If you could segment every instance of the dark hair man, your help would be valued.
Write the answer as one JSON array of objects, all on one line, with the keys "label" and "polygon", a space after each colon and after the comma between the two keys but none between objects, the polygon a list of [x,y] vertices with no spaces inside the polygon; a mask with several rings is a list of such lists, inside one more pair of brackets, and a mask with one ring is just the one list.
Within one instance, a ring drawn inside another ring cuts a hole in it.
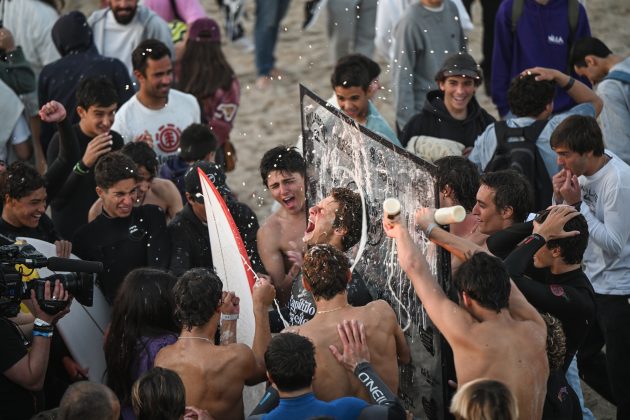
[{"label": "dark hair man", "polygon": [[628,164],[630,164],[630,150],[628,146],[630,139],[630,57],[625,58],[612,52],[601,40],[593,37],[588,37],[577,40],[573,49],[572,58],[573,67],[578,75],[587,77],[596,88],[597,93],[605,104],[599,117],[598,121],[602,129],[604,141],[607,148],[617,155]]},{"label": "dark hair man", "polygon": [[137,198],[137,184],[139,177],[135,163],[128,157],[119,152],[111,152],[100,159],[96,166],[95,173],[96,191],[103,203],[103,212],[96,219],[77,230],[73,240],[76,254],[84,259],[102,261],[104,269],[99,278],[99,284],[107,300],[112,303],[117,290],[127,273],[138,267],[150,267],[165,268],[169,266],[170,246],[167,233],[164,213],[159,207],[151,205],[137,207],[133,205]]},{"label": "dark hair man", "polygon": [[453,279],[454,286],[459,298],[459,305],[450,300],[431,274],[424,257],[413,241],[405,225],[383,218],[383,225],[386,234],[397,241],[399,263],[409,278],[428,315],[452,347],[458,386],[482,377],[503,382],[515,395],[519,405],[519,412],[523,418],[541,418],[549,367],[545,351],[547,331],[546,323],[516,287],[512,286],[507,272],[499,259],[483,253],[477,253],[461,265]]},{"label": "dark hair man", "polygon": [[173,79],[173,67],[170,50],[160,41],[153,39],[147,39],[140,43],[133,51],[132,58],[134,75],[138,80],[140,86],[138,92],[118,110],[116,120],[112,128],[121,133],[126,142],[137,141],[143,141],[152,146],[161,162],[165,160],[168,156],[176,154],[180,146],[181,132],[191,124],[200,122],[200,108],[195,96],[172,89]]},{"label": "dark hair man", "polygon": [[[119,150],[124,144],[122,137],[116,132],[111,130],[119,100],[115,88],[109,80],[103,77],[95,77],[82,79],[76,90],[76,110],[80,119],[78,124],[72,125],[71,136],[78,145],[80,159],[70,163],[74,167],[67,177],[62,181],[57,195],[51,203],[53,221],[56,227],[63,236],[71,238],[79,227],[85,224],[88,220],[88,213],[91,206],[98,197],[95,191],[94,168],[96,164],[103,155],[113,150]],[[63,150],[61,143],[60,133],[55,133],[48,148],[47,160],[49,165],[60,156]]]},{"label": "dark hair man", "polygon": [[225,174],[218,164],[201,161],[191,165],[185,176],[186,196],[187,202],[182,211],[177,214],[168,227],[172,251],[170,269],[175,275],[179,275],[191,268],[198,267],[213,268],[212,255],[207,223],[204,198],[198,172],[198,167],[205,173],[220,193],[234,220],[242,239],[254,270],[258,272],[262,267],[256,244],[256,234],[258,230],[258,221],[254,212],[245,204],[237,201],[226,183]]},{"label": "dark hair man", "polygon": [[400,142],[393,131],[378,111],[374,104],[370,100],[370,88],[373,80],[364,60],[370,60],[358,54],[354,54],[351,59],[343,58],[339,60],[334,69],[331,78],[331,83],[339,108],[359,124],[363,125],[367,128],[387,139],[397,146],[401,146]]},{"label": "dark hair man", "polygon": [[280,208],[268,217],[257,233],[257,242],[258,252],[265,269],[277,290],[279,302],[283,305],[287,304],[293,279],[297,273],[298,268],[290,258],[289,254],[294,251],[301,253],[303,249],[301,241],[306,226],[305,205],[305,188],[306,166],[304,159],[295,147],[277,146],[267,151],[262,158],[260,165],[260,172],[263,184],[270,192],[274,200],[280,204]]},{"label": "dark hair man", "polygon": [[[535,67],[524,71],[511,82],[508,97],[510,105],[515,118],[506,119],[507,127],[524,127],[532,125],[536,120],[549,120],[540,132],[536,141],[536,146],[547,173],[550,178],[557,173],[559,168],[555,160],[555,155],[549,144],[551,135],[558,125],[566,118],[571,115],[587,115],[595,117],[602,111],[602,101],[594,92],[581,82],[557,70],[539,67]],[[497,135],[494,124],[490,124],[486,129],[476,140],[469,159],[477,165],[484,172],[492,159],[497,149]],[[552,116],[554,93],[554,86],[561,86],[578,105],[563,113]],[[508,141],[522,141],[524,138],[508,138]]]},{"label": "dark hair man", "polygon": [[[630,331],[626,327],[630,321],[630,306],[628,302],[630,295],[630,227],[624,214],[630,206],[630,167],[615,155],[605,149],[601,131],[594,117],[574,116],[564,121],[556,130],[551,139],[551,145],[556,153],[558,162],[564,169],[554,176],[553,181],[555,201],[579,207],[588,224],[590,237],[584,256],[584,271],[594,288],[597,307],[597,321],[591,329],[591,333],[578,354],[578,366],[587,383],[592,383],[598,392],[607,395],[598,385],[609,381],[617,411],[618,418],[630,417],[630,411],[630,360],[626,357],[630,349]],[[599,366],[605,360],[608,372],[608,379]],[[601,347],[606,344],[606,354],[601,353]]]},{"label": "dark hair man", "polygon": [[184,176],[190,167],[192,163],[203,160],[214,164],[218,141],[208,125],[194,123],[183,130],[180,143],[180,153],[176,156],[170,156],[162,166],[159,171],[159,177],[171,180],[177,187],[182,197],[184,204],[186,200],[184,181]]},{"label": "dark hair man", "polygon": [[155,360],[155,365],[175,371],[181,378],[186,389],[186,405],[194,406],[207,411],[214,418],[243,419],[243,388],[245,384],[252,385],[259,383],[264,379],[264,369],[263,354],[266,347],[269,330],[268,308],[275,295],[274,288],[267,279],[263,279],[253,288],[253,299],[255,319],[255,334],[252,349],[241,343],[235,343],[218,346],[214,344],[214,338],[221,318],[221,329],[230,328],[235,338],[237,320],[232,317],[226,317],[226,309],[238,315],[238,300],[234,300],[234,294],[222,293],[222,283],[216,274],[205,269],[198,268],[190,270],[181,276],[174,288],[176,307],[175,315],[183,327],[177,342],[160,350]]},{"label": "dark hair man", "polygon": [[355,319],[365,325],[366,334],[370,336],[371,355],[374,368],[391,390],[398,390],[398,362],[406,363],[410,360],[409,348],[394,312],[386,301],[377,300],[360,307],[352,307],[348,302],[348,283],[351,278],[350,268],[348,259],[342,251],[329,244],[311,246],[304,259],[302,279],[305,288],[313,294],[316,306],[315,317],[301,326],[289,327],[287,331],[297,333],[311,339],[315,345],[317,369],[312,388],[317,398],[327,401],[344,396],[352,395],[369,401],[369,394],[355,377],[349,374],[334,361],[334,357],[327,351],[330,345],[340,345],[336,327],[343,319]]},{"label": "dark hair man", "polygon": [[[338,332],[343,348],[343,353],[339,353],[336,347],[333,353],[336,359],[358,378],[364,386],[369,389],[372,400],[379,405],[368,405],[364,400],[354,397],[343,397],[327,402],[317,399],[313,393],[312,383],[316,368],[315,348],[310,339],[293,333],[280,334],[272,339],[265,354],[265,363],[269,380],[277,390],[280,399],[279,406],[265,415],[261,414],[250,416],[248,420],[285,418],[298,419],[329,415],[338,418],[372,418],[405,419],[406,414],[396,396],[373,370],[369,361],[370,355],[363,325],[354,320],[341,323]],[[266,394],[260,404],[268,404]]]},{"label": "dark hair man", "polygon": [[483,77],[481,69],[472,56],[467,53],[464,52],[448,56],[435,76],[436,81],[439,89],[428,92],[422,111],[412,117],[404,128],[400,137],[401,142],[405,147],[412,137],[421,135],[453,140],[461,143],[465,146],[464,155],[468,154],[471,150],[475,140],[495,119],[484,109],[478,103],[475,96],[476,91],[483,81]]}]

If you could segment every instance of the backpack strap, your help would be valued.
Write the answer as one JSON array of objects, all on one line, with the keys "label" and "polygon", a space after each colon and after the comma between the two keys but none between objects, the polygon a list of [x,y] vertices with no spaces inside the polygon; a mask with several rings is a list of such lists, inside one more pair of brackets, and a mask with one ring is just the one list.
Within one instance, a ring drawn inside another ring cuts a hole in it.
[{"label": "backpack strap", "polygon": [[516,127],[509,127],[506,121],[497,121],[495,124],[495,132],[497,139],[497,149],[504,146],[507,142],[508,138],[513,137],[523,137],[527,142],[535,143],[549,120],[537,120],[528,126]]},{"label": "backpack strap", "polygon": [[615,71],[610,72],[605,76],[603,80],[616,80],[625,83],[630,84],[630,73],[618,70],[613,70]]},{"label": "backpack strap", "polygon": [[517,24],[523,11],[524,1],[525,0],[515,0],[513,1],[512,10],[512,14],[511,27],[512,33],[515,33],[516,31]]},{"label": "backpack strap", "polygon": [[567,40],[568,49],[567,68],[566,74],[571,74],[572,72],[571,57],[572,59],[575,43],[575,36],[577,28],[579,17],[579,0],[568,0],[568,14],[569,36]]}]

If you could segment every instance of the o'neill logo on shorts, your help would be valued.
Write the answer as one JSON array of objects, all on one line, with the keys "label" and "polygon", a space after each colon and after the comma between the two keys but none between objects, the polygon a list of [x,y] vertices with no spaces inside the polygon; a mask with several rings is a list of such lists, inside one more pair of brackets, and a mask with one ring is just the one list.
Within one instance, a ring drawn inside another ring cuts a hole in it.
[{"label": "o'neill logo on shorts", "polygon": [[159,127],[158,132],[156,135],[156,139],[158,147],[162,152],[167,153],[171,153],[175,152],[179,148],[181,132],[180,129],[173,124],[167,124]]}]

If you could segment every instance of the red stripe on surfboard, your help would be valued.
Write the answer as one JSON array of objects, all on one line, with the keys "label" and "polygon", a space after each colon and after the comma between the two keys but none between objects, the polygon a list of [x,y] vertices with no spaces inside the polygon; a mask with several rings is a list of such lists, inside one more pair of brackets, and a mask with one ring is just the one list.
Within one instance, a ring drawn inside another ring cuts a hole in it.
[{"label": "red stripe on surfboard", "polygon": [[255,279],[252,270],[252,266],[239,231],[229,210],[223,198],[214,185],[201,168],[197,168],[200,178],[206,182],[215,196],[219,203],[227,220],[242,258],[241,262],[244,260],[249,266],[243,263],[244,270],[248,280],[250,291],[253,291],[253,287],[255,283]]}]

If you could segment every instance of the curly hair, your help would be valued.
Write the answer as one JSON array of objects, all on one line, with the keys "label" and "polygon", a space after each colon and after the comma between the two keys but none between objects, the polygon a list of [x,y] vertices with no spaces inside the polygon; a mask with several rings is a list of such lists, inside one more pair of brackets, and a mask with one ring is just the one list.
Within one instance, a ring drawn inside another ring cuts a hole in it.
[{"label": "curly hair", "polygon": [[349,268],[350,266],[348,258],[344,253],[333,246],[328,244],[312,246],[305,255],[302,269],[303,275],[312,292],[313,296],[317,299],[321,298],[328,300],[347,290]]},{"label": "curly hair", "polygon": [[153,176],[156,176],[159,163],[155,151],[147,143],[141,142],[129,142],[122,147],[121,152],[132,159],[138,167],[144,166],[149,173]]},{"label": "curly hair", "polygon": [[45,182],[44,179],[34,167],[27,163],[18,161],[13,163],[8,167],[3,189],[3,196],[15,199],[20,199],[45,186]]},{"label": "curly hair", "polygon": [[310,386],[316,369],[315,350],[314,346],[310,339],[294,333],[282,333],[274,337],[271,341],[264,355],[265,363],[268,373],[274,383],[281,392],[289,392],[299,390]]},{"label": "curly hair", "polygon": [[119,182],[128,179],[140,180],[135,162],[129,157],[121,152],[116,151],[108,153],[101,157],[98,161],[95,168],[95,184],[101,188],[107,189]]},{"label": "curly hair", "polygon": [[460,156],[449,156],[438,159],[434,162],[437,167],[437,182],[440,192],[447,186],[451,188],[453,192],[455,200],[466,209],[467,213],[472,211],[476,203],[476,195],[479,188],[479,182],[480,176],[477,166],[469,160]]},{"label": "curly hair", "polygon": [[177,320],[190,332],[193,327],[203,325],[207,323],[217,311],[221,303],[223,285],[220,279],[215,273],[204,268],[194,268],[185,272],[179,279],[174,288],[175,301],[176,305],[175,314]]},{"label": "curly hair", "polygon": [[551,103],[554,99],[556,84],[552,81],[536,81],[535,78],[539,74],[532,74],[531,75],[519,76],[515,77],[511,82],[508,90],[507,97],[508,104],[512,113],[518,117],[536,117],[544,111],[547,105]]},{"label": "curly hair", "polygon": [[273,171],[279,171],[283,173],[300,173],[305,179],[306,175],[306,162],[296,147],[283,146],[277,146],[269,150],[264,154],[260,164],[260,172],[264,187],[267,187],[268,176]]},{"label": "curly hair", "polygon": [[132,373],[135,369],[133,363],[139,359],[141,352],[148,351],[141,337],[155,337],[170,333],[177,335],[180,329],[179,325],[175,322],[174,311],[175,307],[172,289],[176,279],[173,275],[162,270],[151,268],[138,268],[131,271],[125,278],[116,295],[112,308],[112,314],[110,327],[104,347],[108,373],[107,378],[107,384],[116,394],[123,404],[129,404],[130,391],[134,380]]},{"label": "curly hair", "polygon": [[360,195],[346,188],[332,188],[331,195],[338,206],[332,228],[346,228],[346,233],[342,238],[342,246],[344,251],[346,251],[356,244],[360,240],[362,231],[362,204]]}]

